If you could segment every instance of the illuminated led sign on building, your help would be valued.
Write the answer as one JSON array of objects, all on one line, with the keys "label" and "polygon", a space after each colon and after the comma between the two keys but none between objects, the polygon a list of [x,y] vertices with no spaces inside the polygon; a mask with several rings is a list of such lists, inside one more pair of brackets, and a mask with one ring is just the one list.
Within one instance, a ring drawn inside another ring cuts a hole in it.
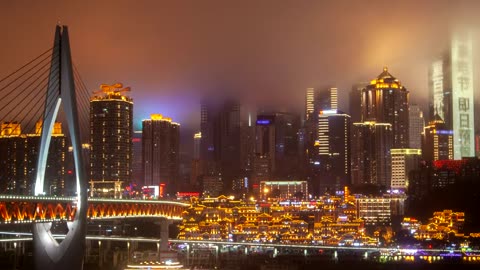
[{"label": "illuminated led sign on building", "polygon": [[473,95],[474,91],[473,72],[472,68],[473,64],[472,57],[472,40],[470,35],[466,34],[463,36],[456,35],[452,40],[451,55],[451,66],[452,98],[454,142],[454,159],[460,159],[463,157],[471,157],[475,156],[474,128],[474,108],[473,103],[474,99]]}]

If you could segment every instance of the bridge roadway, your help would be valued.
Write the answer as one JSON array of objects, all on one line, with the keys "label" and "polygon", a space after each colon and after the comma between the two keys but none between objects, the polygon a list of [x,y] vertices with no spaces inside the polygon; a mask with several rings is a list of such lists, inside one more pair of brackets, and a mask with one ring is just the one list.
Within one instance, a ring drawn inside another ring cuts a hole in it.
[{"label": "bridge roadway", "polygon": [[[65,221],[72,221],[75,215],[77,197],[61,197],[39,196],[5,195],[0,195],[0,224],[16,224],[38,222]],[[182,220],[182,212],[191,204],[174,201],[160,200],[111,199],[99,198],[88,198],[88,203],[87,218],[91,220],[98,219],[146,218],[162,218],[170,220]]]},{"label": "bridge roadway", "polygon": [[[388,253],[399,252],[403,254],[410,254],[412,255],[416,253],[430,254],[451,253],[460,253],[465,252],[459,249],[416,249],[385,247],[362,247],[340,246],[313,245],[301,244],[264,243],[244,242],[217,241],[201,240],[187,240],[169,239],[169,243],[196,245],[223,246],[237,246],[261,248],[293,249],[310,250],[354,251],[361,252],[375,252]],[[160,238],[133,237],[113,236],[87,235],[86,240],[105,241],[135,242],[142,243],[161,243]],[[21,232],[0,232],[0,235],[13,235],[17,237],[4,238],[0,238],[0,243],[5,242],[27,242],[32,240],[31,233]],[[54,234],[53,237],[59,240],[63,239],[66,235]],[[480,254],[480,250],[469,250],[468,254]]]}]

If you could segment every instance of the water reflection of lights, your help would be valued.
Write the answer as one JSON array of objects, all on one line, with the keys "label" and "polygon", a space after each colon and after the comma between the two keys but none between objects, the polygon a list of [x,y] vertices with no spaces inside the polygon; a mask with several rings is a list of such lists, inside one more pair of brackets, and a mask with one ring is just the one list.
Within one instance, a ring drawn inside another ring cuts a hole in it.
[{"label": "water reflection of lights", "polygon": [[182,264],[169,260],[163,262],[153,261],[146,261],[135,264],[128,264],[126,268],[124,270],[146,269],[184,269]]}]

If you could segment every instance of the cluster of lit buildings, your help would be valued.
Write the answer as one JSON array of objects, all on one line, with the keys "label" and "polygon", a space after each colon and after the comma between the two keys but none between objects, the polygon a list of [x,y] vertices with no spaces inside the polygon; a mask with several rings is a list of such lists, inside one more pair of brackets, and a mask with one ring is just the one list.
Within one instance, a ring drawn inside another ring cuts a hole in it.
[{"label": "cluster of lit buildings", "polygon": [[178,239],[201,240],[263,242],[316,244],[342,246],[378,246],[380,235],[388,240],[392,237],[391,233],[382,229],[392,226],[392,217],[403,214],[397,204],[403,204],[405,199],[397,196],[386,196],[375,198],[369,198],[359,195],[350,195],[347,187],[343,194],[332,196],[323,196],[316,200],[290,200],[274,199],[257,201],[252,197],[245,200],[222,196],[192,200],[192,206],[184,212]]},{"label": "cluster of lit buildings", "polygon": [[434,239],[439,240],[447,240],[455,237],[464,239],[475,238],[480,238],[480,233],[473,233],[465,234],[463,230],[465,222],[465,212],[455,212],[451,210],[444,210],[442,211],[434,212],[432,217],[424,224],[412,217],[404,217],[404,218],[401,224],[403,230],[408,231],[416,240],[430,240]]},{"label": "cluster of lit buildings", "polygon": [[[294,181],[306,182],[287,195],[305,199],[342,191],[344,186],[358,186],[371,185],[387,190],[406,192],[417,191],[425,182],[421,174],[411,174],[424,162],[435,164],[447,161],[463,162],[462,158],[475,157],[475,144],[473,104],[472,43],[470,35],[454,35],[446,53],[432,64],[429,76],[431,94],[429,120],[427,126],[421,107],[409,103],[410,91],[386,68],[370,82],[356,84],[350,93],[349,113],[340,111],[337,87],[307,88],[304,116],[282,111],[260,110],[255,113],[243,111],[242,106],[235,100],[217,101],[213,99],[203,100],[200,107],[200,129],[193,137],[193,155],[189,160],[180,158],[180,125],[162,114],[152,114],[150,119],[142,120],[142,130],[133,130],[133,100],[125,94],[131,89],[120,84],[102,85],[90,100],[90,138],[84,149],[89,159],[89,192],[90,196],[115,197],[173,197],[178,191],[196,191],[214,197],[224,193],[242,196],[253,194],[257,199],[266,198]],[[35,155],[12,154],[15,149],[26,148],[16,141],[38,136],[20,133],[20,124],[13,122],[3,122],[0,143],[0,163],[4,164],[1,185],[12,192],[29,193],[31,169],[27,163],[35,163]],[[64,136],[59,129],[59,146],[51,145],[63,157],[54,160],[57,177],[52,177],[52,194],[63,194],[65,180],[70,171],[65,158],[68,154]],[[434,181],[448,186],[449,177]],[[276,187],[265,187],[266,182],[276,183]]]},{"label": "cluster of lit buildings", "polygon": [[[95,197],[161,197],[174,192],[176,183],[178,179],[180,137],[179,132],[179,124],[159,114],[152,114],[151,119],[142,120],[142,131],[133,133],[133,100],[125,94],[131,90],[119,83],[113,85],[101,85],[100,90],[95,92],[90,101],[89,114],[89,142],[82,145],[84,157],[88,158],[89,190],[89,195]],[[21,124],[17,122],[2,122],[0,138],[0,181],[1,193],[31,194],[34,181],[42,123],[37,123],[34,132],[22,133]],[[73,188],[69,188],[65,183],[73,182],[74,168],[68,145],[68,138],[62,131],[61,123],[56,123],[53,130],[51,146],[46,168],[47,191],[49,195],[71,195]]]}]

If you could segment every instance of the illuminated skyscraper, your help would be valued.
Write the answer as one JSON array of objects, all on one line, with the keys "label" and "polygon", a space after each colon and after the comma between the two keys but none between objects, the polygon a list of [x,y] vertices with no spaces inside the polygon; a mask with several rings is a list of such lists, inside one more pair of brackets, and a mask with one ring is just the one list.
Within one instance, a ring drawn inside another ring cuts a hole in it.
[{"label": "illuminated skyscraper", "polygon": [[[114,85],[101,85],[101,90],[97,91],[90,101],[90,122],[91,134],[90,138],[91,150],[90,154],[91,176],[91,195],[98,196],[103,196],[116,197],[120,196],[121,185],[129,183],[132,179],[132,171],[133,149],[132,141],[133,133],[133,100],[123,93],[130,91],[130,87],[124,88],[122,84],[118,83]],[[96,193],[100,190],[110,189],[106,194]],[[99,188],[96,192],[95,187]]]},{"label": "illuminated skyscraper", "polygon": [[311,115],[304,124],[304,126],[300,133],[300,138],[303,144],[302,148],[306,153],[303,158],[306,160],[306,167],[308,171],[308,177],[310,181],[310,186],[315,194],[320,191],[319,185],[320,181],[319,179],[320,175],[318,150],[316,144],[318,143],[319,115],[320,111],[324,111],[337,110],[338,106],[338,98],[337,93],[338,91],[336,87],[331,87],[329,88],[317,88],[319,89],[309,88],[311,93],[313,93],[313,110]]},{"label": "illuminated skyscraper", "polygon": [[142,120],[142,146],[144,173],[144,184],[147,186],[166,186],[166,192],[172,194],[176,191],[179,169],[179,143],[180,135],[179,130],[180,126],[178,123],[172,122],[171,118],[166,118],[159,114],[153,114],[150,119]]},{"label": "illuminated skyscraper", "polygon": [[437,114],[436,117],[425,127],[424,132],[422,136],[422,150],[423,158],[428,161],[447,160],[453,159],[453,131],[447,129],[444,121]]},{"label": "illuminated skyscraper", "polygon": [[318,186],[321,194],[326,191],[335,192],[333,191],[343,190],[344,186],[350,184],[351,173],[350,144],[350,116],[336,110],[323,110],[319,112],[318,121],[318,139],[317,143],[318,151],[318,160],[319,164],[314,165],[319,167],[319,183],[314,185],[314,188]]},{"label": "illuminated skyscraper", "polygon": [[409,141],[410,139],[409,146],[410,148],[419,149],[421,149],[421,142],[422,134],[424,130],[425,124],[422,110],[420,108],[418,105],[411,105],[409,109]]},{"label": "illuminated skyscraper", "polygon": [[374,121],[377,123],[388,123],[392,125],[393,141],[393,148],[409,148],[409,106],[408,102],[409,98],[409,93],[407,89],[401,85],[400,81],[391,75],[386,67],[381,74],[362,90],[362,121]]},{"label": "illuminated skyscraper", "polygon": [[397,189],[406,190],[408,186],[409,180],[409,175],[412,170],[418,169],[421,156],[421,149],[411,149],[405,148],[403,149],[391,149],[391,189]]},{"label": "illuminated skyscraper", "polygon": [[313,88],[307,88],[306,91],[305,111],[305,120],[308,121],[312,116],[313,118],[314,109],[315,91],[315,89]]},{"label": "illuminated skyscraper", "polygon": [[453,131],[453,144],[454,154],[453,158],[457,160],[463,157],[475,157],[474,128],[474,91],[473,68],[473,59],[472,55],[473,45],[471,34],[466,32],[458,32],[453,35],[449,48],[443,57],[434,61],[431,66],[429,74],[431,117],[437,115],[445,121],[446,128]]}]

